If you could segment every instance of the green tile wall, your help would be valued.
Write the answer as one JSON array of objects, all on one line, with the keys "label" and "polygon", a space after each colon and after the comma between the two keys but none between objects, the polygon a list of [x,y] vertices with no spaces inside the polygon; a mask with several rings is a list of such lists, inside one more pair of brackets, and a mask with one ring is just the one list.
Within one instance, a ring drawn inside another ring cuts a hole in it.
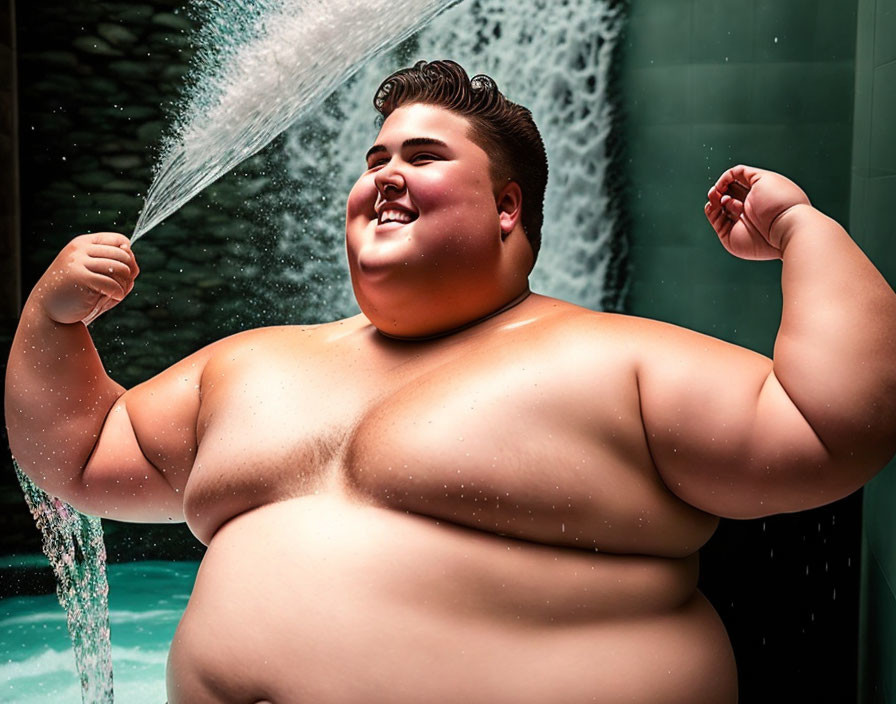
[{"label": "green tile wall", "polygon": [[706,191],[721,171],[739,161],[784,172],[803,185],[816,205],[845,224],[849,209],[856,4],[843,0],[756,0],[744,3],[720,3],[715,0],[632,0],[627,51],[623,79],[631,187],[631,275],[627,311],[681,324],[769,353],[781,311],[778,299],[764,292],[778,290],[779,266],[775,263],[748,263],[732,259],[717,244],[701,213]]},{"label": "green tile wall", "polygon": [[[856,60],[855,121],[850,217],[851,231],[862,247],[877,264],[892,285],[896,283],[896,250],[892,212],[893,194],[896,187],[896,30],[896,0],[859,0]],[[860,629],[859,701],[863,704],[896,703],[896,509],[896,463],[892,463],[865,488],[863,504],[862,587]]]}]

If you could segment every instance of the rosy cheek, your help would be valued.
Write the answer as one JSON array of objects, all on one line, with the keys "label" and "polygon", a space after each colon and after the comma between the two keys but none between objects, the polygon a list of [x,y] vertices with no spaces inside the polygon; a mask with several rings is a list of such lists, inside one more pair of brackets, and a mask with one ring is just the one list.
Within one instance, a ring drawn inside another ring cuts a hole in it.
[{"label": "rosy cheek", "polygon": [[373,184],[372,178],[361,177],[356,183],[351,190],[347,199],[347,214],[349,218],[364,214],[375,214],[374,208],[376,196],[376,190]]}]

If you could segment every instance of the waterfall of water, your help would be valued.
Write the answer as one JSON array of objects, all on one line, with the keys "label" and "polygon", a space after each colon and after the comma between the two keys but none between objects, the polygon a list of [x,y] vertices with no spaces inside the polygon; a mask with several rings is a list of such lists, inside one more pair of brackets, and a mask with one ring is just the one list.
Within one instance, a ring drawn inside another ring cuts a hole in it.
[{"label": "waterfall of water", "polygon": [[57,580],[57,596],[66,613],[67,626],[71,638],[81,685],[83,704],[113,704],[113,689],[105,547],[100,519],[81,514],[63,502],[46,494],[24,475],[18,466],[14,464],[28,506],[43,539],[43,549],[49,560]]}]

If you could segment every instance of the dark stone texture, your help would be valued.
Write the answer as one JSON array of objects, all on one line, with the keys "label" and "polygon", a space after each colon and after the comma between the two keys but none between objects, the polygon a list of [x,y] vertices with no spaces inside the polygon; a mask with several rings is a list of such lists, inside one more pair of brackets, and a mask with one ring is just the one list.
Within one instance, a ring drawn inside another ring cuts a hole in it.
[{"label": "dark stone texture", "polygon": [[124,45],[132,44],[138,41],[138,36],[130,31],[120,24],[102,22],[97,27],[98,34],[104,39],[114,45],[126,44]]},{"label": "dark stone texture", "polygon": [[184,18],[182,16],[170,13],[159,13],[154,16],[152,20],[155,24],[174,29],[184,31],[189,31],[192,27],[190,23]]},{"label": "dark stone texture", "polygon": [[93,36],[84,36],[75,38],[72,44],[75,48],[87,53],[105,56],[120,56],[122,53],[111,46],[101,38]]}]

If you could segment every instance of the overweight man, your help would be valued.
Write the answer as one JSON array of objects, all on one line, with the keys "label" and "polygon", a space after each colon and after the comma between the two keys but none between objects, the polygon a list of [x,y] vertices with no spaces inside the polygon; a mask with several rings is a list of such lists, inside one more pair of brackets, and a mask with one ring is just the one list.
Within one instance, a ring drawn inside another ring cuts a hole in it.
[{"label": "overweight man", "polygon": [[800,187],[778,174],[740,165],[725,172],[710,191],[704,212],[724,247],[742,259],[782,259],[783,314],[772,358],[672,325],[590,310],[530,292],[527,278],[538,253],[547,167],[542,143],[528,110],[506,100],[487,76],[471,79],[453,62],[422,63],[386,78],[373,102],[385,118],[347,201],[346,254],[361,315],[327,324],[250,329],[202,349],[129,391],[108,377],[82,321],[96,308],[108,309],[129,293],[139,269],[125,236],[109,233],[78,236],[64,248],[28,297],[8,366],[6,414],[14,457],[39,486],[87,513],[129,521],[184,521],[208,549],[172,644],[167,671],[170,704],[367,704],[472,703],[731,704],[737,700],[736,666],[723,624],[697,586],[699,552],[723,517],[747,518],[807,509],[842,498],[868,482],[896,450],[896,295],[840,225],[814,208]]}]

